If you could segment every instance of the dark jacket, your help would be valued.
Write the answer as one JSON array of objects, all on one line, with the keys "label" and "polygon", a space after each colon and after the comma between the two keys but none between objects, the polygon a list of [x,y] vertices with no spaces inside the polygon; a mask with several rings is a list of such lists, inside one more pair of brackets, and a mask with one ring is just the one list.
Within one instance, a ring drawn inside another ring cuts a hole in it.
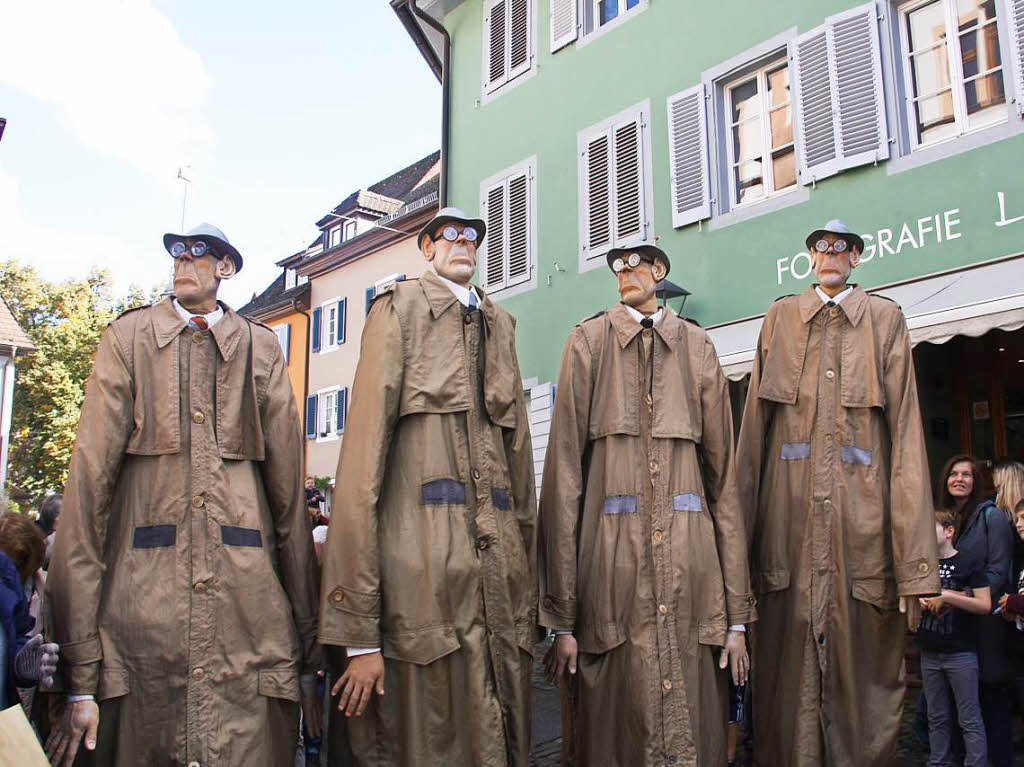
[{"label": "dark jacket", "polygon": [[15,686],[32,687],[34,682],[17,678],[14,669],[14,658],[27,642],[34,623],[29,612],[29,606],[17,570],[12,561],[6,554],[0,552],[0,622],[6,638],[7,667],[4,671],[5,698],[9,707],[20,703]]},{"label": "dark jacket", "polygon": [[996,604],[1002,595],[1012,590],[1012,564],[1015,533],[1005,515],[989,499],[979,502],[959,531],[955,544],[957,551],[971,556],[985,562],[986,575],[991,589],[992,604]]}]

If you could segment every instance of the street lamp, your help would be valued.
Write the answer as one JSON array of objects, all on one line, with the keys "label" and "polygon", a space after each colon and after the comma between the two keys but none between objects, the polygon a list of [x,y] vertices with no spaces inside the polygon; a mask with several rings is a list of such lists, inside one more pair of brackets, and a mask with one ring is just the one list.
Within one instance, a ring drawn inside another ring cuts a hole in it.
[{"label": "street lamp", "polygon": [[657,282],[655,294],[658,299],[661,299],[662,306],[665,306],[668,299],[683,297],[678,313],[681,317],[686,299],[691,293],[683,287],[666,279]]}]

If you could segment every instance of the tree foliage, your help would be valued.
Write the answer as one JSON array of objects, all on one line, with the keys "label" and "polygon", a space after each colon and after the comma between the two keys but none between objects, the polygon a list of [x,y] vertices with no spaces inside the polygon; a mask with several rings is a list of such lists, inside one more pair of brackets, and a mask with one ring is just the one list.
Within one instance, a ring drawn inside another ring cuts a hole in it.
[{"label": "tree foliage", "polygon": [[12,499],[33,504],[48,491],[60,491],[65,483],[86,384],[102,332],[111,320],[126,309],[150,303],[158,294],[133,287],[126,296],[115,297],[109,270],[94,269],[86,279],[71,279],[55,282],[44,280],[34,268],[9,259],[0,263],[0,292],[16,319],[38,350],[17,360],[17,375],[10,436],[8,486]]}]

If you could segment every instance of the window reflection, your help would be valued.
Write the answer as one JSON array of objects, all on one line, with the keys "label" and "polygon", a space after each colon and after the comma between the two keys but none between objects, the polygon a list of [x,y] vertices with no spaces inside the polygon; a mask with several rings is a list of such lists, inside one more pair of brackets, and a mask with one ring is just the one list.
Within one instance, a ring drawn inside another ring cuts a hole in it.
[{"label": "window reflection", "polygon": [[729,88],[729,106],[731,119],[730,156],[732,175],[732,204],[741,204],[755,201],[796,186],[796,170],[789,74],[788,64],[774,64],[741,80]]}]

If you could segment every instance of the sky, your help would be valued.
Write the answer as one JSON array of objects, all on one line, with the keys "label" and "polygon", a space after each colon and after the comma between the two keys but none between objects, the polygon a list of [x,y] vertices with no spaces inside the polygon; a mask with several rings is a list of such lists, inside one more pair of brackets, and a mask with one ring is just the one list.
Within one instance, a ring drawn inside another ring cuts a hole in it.
[{"label": "sky", "polygon": [[[184,228],[207,222],[220,227],[245,258],[242,272],[221,287],[221,298],[237,309],[279,274],[275,262],[304,248],[317,234],[315,222],[352,191],[366,187],[439,148],[441,88],[386,0],[300,0],[289,4],[227,0],[0,0],[0,116],[8,120],[0,145],[0,257],[34,265],[48,280],[85,276],[94,265],[111,269],[119,293],[134,284],[147,289],[167,281],[172,263],[162,246],[162,234],[181,231],[184,187],[188,186]],[[178,180],[179,167],[191,183]]]}]

